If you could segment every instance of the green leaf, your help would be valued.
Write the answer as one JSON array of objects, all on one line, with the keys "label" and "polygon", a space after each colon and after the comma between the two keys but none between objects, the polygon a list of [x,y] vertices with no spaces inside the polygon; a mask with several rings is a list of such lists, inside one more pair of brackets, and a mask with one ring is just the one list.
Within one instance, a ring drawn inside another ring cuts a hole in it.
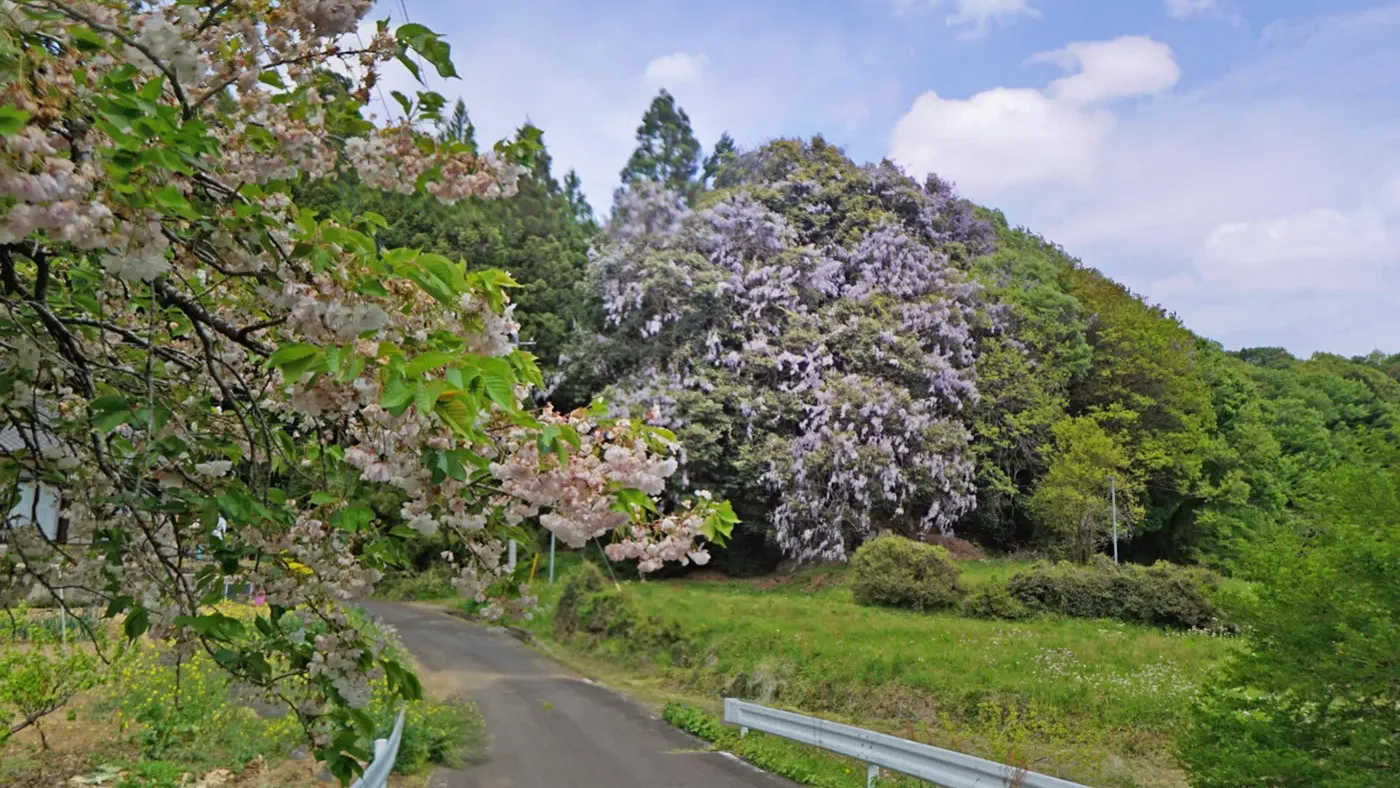
[{"label": "green leaf", "polygon": [[92,400],[89,407],[94,419],[94,424],[101,433],[108,433],[120,426],[133,420],[136,415],[124,397],[117,395],[106,395]]},{"label": "green leaf", "polygon": [[105,50],[107,46],[107,41],[88,26],[77,24],[67,27],[70,42],[81,52],[91,52]]},{"label": "green leaf", "polygon": [[412,113],[413,103],[405,94],[397,90],[392,90],[391,95],[403,109],[405,115],[409,115]]},{"label": "green leaf", "polygon": [[123,630],[128,639],[133,641],[146,632],[149,627],[149,612],[143,607],[135,607],[128,613],[123,625]]},{"label": "green leaf", "polygon": [[269,69],[259,73],[258,81],[278,89],[285,90],[286,86],[279,72],[274,69]]},{"label": "green leaf", "polygon": [[437,350],[429,350],[417,356],[404,367],[404,374],[409,377],[418,377],[424,373],[442,366],[454,360],[457,356]]},{"label": "green leaf", "polygon": [[29,112],[15,108],[11,105],[0,105],[0,136],[10,136],[22,130],[30,116]]},{"label": "green leaf", "polygon": [[398,61],[420,82],[422,82],[421,72],[416,62],[405,54],[399,54],[397,57]]},{"label": "green leaf", "polygon": [[164,87],[165,78],[163,74],[160,74],[148,80],[139,90],[137,94],[140,98],[144,99],[149,102],[155,102],[159,100],[162,94]]},{"label": "green leaf", "polygon": [[177,616],[173,623],[179,627],[187,627],[200,635],[214,640],[227,642],[241,637],[246,633],[246,629],[242,623],[236,619],[221,613],[214,613],[209,615],[193,616]]},{"label": "green leaf", "polygon": [[324,491],[319,491],[312,494],[310,500],[313,505],[323,505],[335,502],[339,500],[337,496]]},{"label": "green leaf", "polygon": [[515,377],[512,369],[504,359],[491,357],[480,360],[483,390],[488,399],[507,411],[514,411],[518,407],[514,393]]},{"label": "green leaf", "polygon": [[374,511],[364,505],[354,504],[334,514],[329,519],[332,526],[351,532],[357,532],[372,523],[374,519]]},{"label": "green leaf", "polygon": [[317,346],[303,343],[292,343],[282,346],[269,357],[265,363],[266,368],[281,367],[293,362],[306,359],[321,351]]},{"label": "green leaf", "polygon": [[[421,24],[411,23],[400,26],[394,33],[401,45],[417,53],[434,66],[441,77],[448,78],[457,76],[450,57],[450,46],[435,33]],[[421,82],[422,80],[415,65],[410,69]],[[407,64],[408,58],[400,54],[400,59]]]},{"label": "green leaf", "polygon": [[381,394],[381,405],[387,410],[393,412],[398,409],[405,407],[413,400],[417,387],[409,386],[402,378],[394,377],[389,380]]},{"label": "green leaf", "polygon": [[439,400],[434,410],[445,422],[457,432],[465,437],[472,437],[474,415],[462,396]]},{"label": "green leaf", "polygon": [[448,388],[446,381],[437,380],[429,382],[420,382],[415,393],[414,404],[416,409],[425,414],[431,412],[439,398]]}]

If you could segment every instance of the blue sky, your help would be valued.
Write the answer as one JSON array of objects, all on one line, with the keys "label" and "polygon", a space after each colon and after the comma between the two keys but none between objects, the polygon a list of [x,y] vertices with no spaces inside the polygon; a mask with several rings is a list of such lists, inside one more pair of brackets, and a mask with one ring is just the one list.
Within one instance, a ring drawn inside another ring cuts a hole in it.
[{"label": "blue sky", "polygon": [[[558,171],[575,167],[594,206],[604,215],[642,112],[660,86],[676,95],[706,148],[726,129],[745,147],[779,136],[822,134],[862,162],[891,157],[916,176],[932,170],[955,181],[963,194],[1046,236],[1228,347],[1282,345],[1297,353],[1400,351],[1400,45],[1400,3],[1356,0],[705,0],[536,0],[514,3],[403,1],[409,17],[447,36],[462,79],[429,83],[448,98],[464,97],[483,138],[503,137],[527,117],[543,128]],[[405,16],[398,0],[381,0],[374,18]],[[386,74],[389,86],[408,87],[406,74]]]}]

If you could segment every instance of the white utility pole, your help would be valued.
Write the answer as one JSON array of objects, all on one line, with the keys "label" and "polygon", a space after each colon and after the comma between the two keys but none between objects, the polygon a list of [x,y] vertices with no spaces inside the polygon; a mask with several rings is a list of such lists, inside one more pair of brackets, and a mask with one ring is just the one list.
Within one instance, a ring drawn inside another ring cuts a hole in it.
[{"label": "white utility pole", "polygon": [[1113,556],[1115,564],[1119,562],[1118,549],[1118,536],[1116,512],[1116,489],[1114,476],[1111,473],[1110,480],[1113,539]]}]

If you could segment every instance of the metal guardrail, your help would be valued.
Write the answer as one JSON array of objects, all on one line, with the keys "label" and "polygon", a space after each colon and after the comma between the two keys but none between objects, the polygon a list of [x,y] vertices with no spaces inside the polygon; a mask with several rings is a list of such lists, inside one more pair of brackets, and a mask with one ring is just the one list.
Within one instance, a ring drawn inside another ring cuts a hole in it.
[{"label": "metal guardrail", "polygon": [[376,739],[374,746],[374,755],[372,760],[366,767],[361,778],[352,783],[351,788],[385,788],[390,773],[394,767],[403,732],[404,718],[404,710],[399,710],[394,727],[389,739]]},{"label": "metal guardrail", "polygon": [[867,787],[871,786],[881,767],[931,782],[945,788],[1088,788],[1083,785],[881,733],[733,699],[727,697],[724,702],[724,722],[740,726],[742,736],[752,729],[820,748],[866,762],[869,766],[867,773]]}]

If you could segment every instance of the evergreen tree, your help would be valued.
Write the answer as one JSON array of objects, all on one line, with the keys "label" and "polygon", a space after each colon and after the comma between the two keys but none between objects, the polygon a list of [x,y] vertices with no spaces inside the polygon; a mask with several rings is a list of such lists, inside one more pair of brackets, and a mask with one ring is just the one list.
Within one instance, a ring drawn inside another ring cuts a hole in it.
[{"label": "evergreen tree", "polygon": [[723,132],[711,153],[704,162],[701,182],[703,186],[719,185],[715,181],[723,165],[737,157],[737,148],[733,139],[727,132]]},{"label": "evergreen tree", "polygon": [[442,141],[453,141],[465,143],[476,149],[475,132],[474,126],[471,122],[464,101],[459,98],[456,102],[451,116],[443,123],[443,127],[439,136]]},{"label": "evergreen tree", "polygon": [[692,201],[700,186],[695,179],[699,165],[700,146],[692,131],[688,116],[675,102],[670,93],[663,89],[653,101],[644,116],[636,134],[638,146],[621,172],[621,179],[624,186],[637,181],[647,181],[659,183]]},{"label": "evergreen tree", "polygon": [[574,169],[570,169],[565,177],[563,186],[565,199],[572,209],[574,220],[583,225],[596,228],[596,221],[591,207],[582,191],[581,180]]}]

